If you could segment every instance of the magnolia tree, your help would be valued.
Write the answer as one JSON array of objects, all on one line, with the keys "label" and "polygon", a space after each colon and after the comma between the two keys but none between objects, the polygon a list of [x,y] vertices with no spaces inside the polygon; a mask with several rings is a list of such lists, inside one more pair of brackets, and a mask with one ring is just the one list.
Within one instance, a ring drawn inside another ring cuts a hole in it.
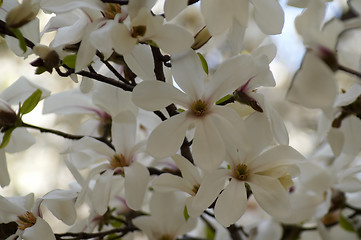
[{"label": "magnolia tree", "polygon": [[[276,82],[269,66],[278,51],[268,36],[281,34],[284,23],[284,10],[277,0],[262,0],[64,0],[1,0],[0,31],[12,51],[20,58],[36,56],[32,62],[35,74],[56,75],[77,83],[75,89],[54,93],[22,76],[0,94],[0,126],[1,130],[0,185],[5,189],[11,181],[7,166],[6,154],[24,151],[37,142],[33,136],[37,132],[53,134],[68,141],[63,151],[59,153],[74,178],[67,189],[55,189],[40,197],[30,192],[25,196],[0,196],[0,239],[47,239],[148,239],[152,240],[199,239],[357,239],[361,238],[361,166],[357,157],[361,149],[361,88],[357,63],[348,67],[338,53],[346,47],[340,39],[349,31],[361,27],[361,0],[349,0],[341,17],[324,20],[328,2],[324,0],[290,0],[287,4],[304,9],[294,22],[297,31],[303,40],[305,51],[301,66],[294,75],[285,100],[320,111],[317,130],[318,146],[328,146],[327,158],[318,158],[314,155],[305,157],[289,145],[289,135],[282,118],[262,89],[275,87]],[[28,123],[22,117],[41,106],[43,114],[55,113],[78,124],[77,132],[65,132]],[[204,19],[204,25],[193,34],[178,18],[192,6],[199,10],[193,13]],[[255,29],[267,36],[258,47],[246,48],[247,34]],[[70,227],[66,232],[58,232],[47,219],[44,210]],[[354,84],[346,87],[340,85],[340,71],[354,76]],[[39,30],[39,12],[51,15],[43,30]],[[45,45],[41,39],[46,32],[55,32],[49,44]]]}]

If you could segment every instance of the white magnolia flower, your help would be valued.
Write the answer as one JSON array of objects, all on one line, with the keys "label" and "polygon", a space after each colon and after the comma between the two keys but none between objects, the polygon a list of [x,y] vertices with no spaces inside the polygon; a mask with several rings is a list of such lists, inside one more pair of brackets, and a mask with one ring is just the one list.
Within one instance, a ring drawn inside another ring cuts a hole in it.
[{"label": "white magnolia flower", "polygon": [[[112,178],[120,175],[124,177],[124,183],[125,199],[128,206],[137,211],[142,205],[144,197],[148,184],[149,176],[149,172],[146,167],[137,161],[135,154],[141,151],[145,142],[140,142],[136,145],[136,117],[130,112],[123,112],[116,116],[112,124],[112,142],[114,150],[107,145],[89,137],[85,137],[80,140],[75,142],[67,151],[69,159],[76,168],[81,169],[88,167],[92,167],[86,180],[83,184],[79,182],[83,188],[78,201],[81,202],[84,195],[88,193],[88,186],[91,179],[96,179],[95,185],[93,189],[91,197],[94,209],[100,215],[105,214],[110,198]],[[103,160],[98,164],[94,165],[98,160]]]},{"label": "white magnolia flower", "polygon": [[187,130],[194,127],[195,131],[192,147],[192,151],[195,162],[202,170],[211,171],[218,167],[225,155],[225,145],[223,139],[228,138],[234,143],[245,144],[239,134],[242,134],[242,120],[235,111],[227,107],[215,105],[217,100],[233,91],[253,77],[259,72],[252,57],[247,55],[239,55],[228,60],[223,63],[212,76],[207,76],[203,70],[201,62],[198,56],[195,52],[191,51],[185,56],[172,58],[172,68],[174,79],[184,92],[181,91],[170,84],[158,81],[146,81],[141,83],[134,88],[133,95],[133,100],[136,105],[146,110],[152,111],[161,109],[172,103],[178,104],[188,110],[176,115],[161,123],[150,135],[147,146],[147,151],[155,157],[161,158],[170,156],[177,152],[183,141]]},{"label": "white magnolia flower", "polygon": [[55,240],[54,233],[49,225],[42,217],[42,213],[40,207],[41,204],[45,204],[52,213],[59,219],[70,225],[70,224],[74,223],[76,216],[74,205],[75,199],[77,194],[71,191],[53,190],[55,191],[50,192],[43,197],[38,199],[34,203],[34,194],[29,194],[23,197],[11,197],[7,198],[0,196],[0,223],[16,222],[18,226],[18,229],[16,233],[6,239],[13,240],[18,239],[31,240],[46,239]]},{"label": "white magnolia flower", "polygon": [[186,220],[184,216],[185,196],[173,193],[159,193],[155,192],[152,196],[150,203],[150,216],[141,216],[133,219],[133,224],[145,233],[150,240],[157,240],[161,239],[172,240],[176,240],[178,236],[180,236],[192,230],[196,225],[196,219],[190,218]]},{"label": "white magnolia flower", "polygon": [[228,169],[223,169],[217,170],[213,173],[206,175],[192,203],[192,207],[188,209],[190,216],[198,216],[205,209],[218,197],[214,210],[216,219],[221,224],[226,227],[236,222],[244,213],[247,207],[247,189],[252,192],[257,202],[266,212],[275,217],[287,217],[290,213],[290,204],[288,190],[293,184],[292,176],[298,173],[297,160],[302,160],[303,156],[295,150],[288,146],[280,145],[267,150],[261,153],[257,156],[252,157],[247,154],[240,151],[230,151],[228,156],[230,165]]}]

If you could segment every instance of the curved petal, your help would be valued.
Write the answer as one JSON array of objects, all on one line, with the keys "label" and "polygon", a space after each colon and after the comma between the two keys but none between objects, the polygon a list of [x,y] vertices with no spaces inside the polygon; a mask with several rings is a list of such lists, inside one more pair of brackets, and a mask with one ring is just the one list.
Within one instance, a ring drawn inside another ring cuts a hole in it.
[{"label": "curved petal", "polygon": [[183,53],[190,49],[190,48],[194,41],[194,39],[191,33],[185,29],[179,26],[172,24],[164,24],[160,30],[156,35],[152,37],[152,40],[157,43],[158,46],[164,51],[169,54],[178,54]]},{"label": "curved petal", "polygon": [[288,100],[309,108],[317,108],[326,109],[333,106],[333,104],[337,95],[337,85],[335,77],[332,71],[320,58],[316,56],[314,52],[308,51],[304,57],[303,62],[301,67],[295,75],[287,95]]},{"label": "curved petal", "polygon": [[235,179],[232,179],[225,189],[220,195],[216,203],[214,211],[215,215],[217,221],[225,227],[227,227],[232,224],[236,222],[244,213],[247,207],[247,193],[244,182],[239,181]]},{"label": "curved petal", "polygon": [[188,53],[184,55],[180,56],[172,57],[171,62],[172,60],[172,73],[176,82],[183,91],[189,95],[192,100],[197,100],[203,97],[204,89],[204,80],[206,76],[204,71],[200,60],[198,55],[193,51],[188,51]]},{"label": "curved petal", "polygon": [[84,35],[80,44],[76,59],[75,68],[75,72],[78,72],[87,67],[92,61],[96,53],[96,49],[92,44],[90,40],[90,35],[96,28],[98,24],[98,22],[93,22],[87,26],[85,30]]},{"label": "curved petal", "polygon": [[152,156],[160,158],[167,157],[175,154],[182,144],[185,136],[186,131],[190,125],[191,121],[187,116],[187,111],[182,113],[178,114],[163,122],[155,129],[154,129],[149,137],[147,146],[147,150]]},{"label": "curved petal", "polygon": [[166,20],[169,21],[179,14],[182,10],[186,8],[187,6],[188,1],[186,0],[166,0],[164,4],[164,8],[165,16]]},{"label": "curved petal", "polygon": [[112,142],[115,148],[117,153],[122,154],[126,157],[132,157],[128,155],[135,144],[137,122],[136,117],[133,113],[129,111],[124,111],[126,112],[122,112],[113,118],[112,125]]},{"label": "curved petal", "polygon": [[39,217],[37,217],[35,225],[29,228],[26,228],[23,233],[22,236],[24,240],[36,240],[43,239],[54,240],[56,239],[54,234],[50,226],[46,221]]},{"label": "curved petal", "polygon": [[190,104],[188,97],[182,92],[170,84],[158,81],[144,81],[139,84],[134,88],[132,100],[137,106],[146,110],[152,111],[159,110],[173,103],[179,104],[187,108]]},{"label": "curved petal", "polygon": [[247,181],[251,188],[253,194],[258,204],[268,213],[272,216],[278,218],[282,218],[289,217],[291,208],[288,192],[286,191],[278,180],[270,177],[258,175],[250,175],[250,181]]},{"label": "curved petal", "polygon": [[218,196],[220,192],[224,189],[224,187],[226,180],[229,176],[227,170],[221,169],[223,170],[217,170],[205,176],[196,195],[189,201],[187,206],[188,212],[191,217],[197,217],[201,215],[203,211],[209,207]]},{"label": "curved petal", "polygon": [[132,37],[130,32],[128,28],[123,24],[121,23],[117,23],[119,24],[114,24],[111,32],[111,36],[113,43],[114,50],[118,53],[122,55],[131,52],[136,44],[137,44],[137,39]]},{"label": "curved petal", "polygon": [[103,215],[107,210],[110,198],[111,188],[111,179],[113,176],[114,171],[112,170],[106,170],[103,174],[99,175],[98,179],[96,181],[94,188],[92,192],[91,201],[92,199],[92,205],[96,213],[100,214],[98,215]]},{"label": "curved petal", "polygon": [[189,193],[191,195],[193,195],[192,189],[192,185],[189,182],[182,178],[168,173],[164,173],[159,176],[152,182],[152,186],[156,191],[167,192],[181,191]]},{"label": "curved petal", "polygon": [[221,163],[224,159],[225,155],[225,145],[222,137],[218,129],[209,117],[205,117],[196,123],[196,128],[192,146],[193,155],[195,164],[203,170],[209,172],[213,171],[218,168]]},{"label": "curved petal", "polygon": [[140,44],[134,46],[133,51],[132,51],[128,53],[124,53],[123,57],[129,68],[139,77],[144,80],[154,80],[156,79],[154,71],[154,62],[152,54],[149,46]]},{"label": "curved petal", "polygon": [[197,168],[187,159],[180,155],[173,155],[172,158],[176,163],[182,174],[182,177],[192,184],[193,185],[200,184],[201,180],[201,177],[199,172]]},{"label": "curved petal", "polygon": [[276,34],[280,34],[282,30],[284,22],[284,13],[282,8],[278,1],[273,1],[275,0],[270,1],[260,0],[252,0],[252,2],[255,8],[255,20],[257,24],[264,33],[270,35]]},{"label": "curved petal", "polygon": [[[229,1],[215,0],[209,0],[207,1],[201,1],[201,8],[202,14],[205,20],[207,27],[212,35],[217,35],[222,33],[228,29],[231,25],[233,17],[234,17],[233,14],[229,14],[234,12],[233,5],[233,1],[227,0]],[[248,8],[247,11],[248,13]]]},{"label": "curved petal", "polygon": [[35,144],[35,138],[29,133],[27,129],[23,128],[16,128],[13,132],[8,145],[6,147],[6,152],[11,153],[13,153],[23,151],[27,149],[34,144]]},{"label": "curved petal", "polygon": [[134,210],[138,210],[141,208],[147,188],[149,180],[149,173],[148,169],[141,164],[137,162],[133,162],[129,167],[124,167],[125,179],[125,196],[126,202],[129,207]]}]

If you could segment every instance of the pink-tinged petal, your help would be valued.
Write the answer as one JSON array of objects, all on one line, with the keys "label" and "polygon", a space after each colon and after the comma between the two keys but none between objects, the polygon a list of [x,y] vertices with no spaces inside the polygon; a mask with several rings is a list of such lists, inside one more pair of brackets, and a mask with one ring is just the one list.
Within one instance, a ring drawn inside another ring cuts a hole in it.
[{"label": "pink-tinged petal", "polygon": [[0,149],[0,185],[2,188],[10,184],[10,178],[8,170],[7,165],[6,157],[4,149]]},{"label": "pink-tinged petal", "polygon": [[183,91],[189,95],[192,100],[197,100],[203,97],[204,87],[204,81],[206,74],[203,69],[199,56],[193,51],[188,51],[186,55],[172,57],[172,73],[176,82]]},{"label": "pink-tinged petal", "polygon": [[289,216],[291,212],[290,213],[291,206],[288,192],[286,191],[278,180],[267,176],[257,175],[251,175],[248,183],[250,186],[253,194],[258,204],[268,213],[272,216],[278,218],[284,218]]},{"label": "pink-tinged petal", "polygon": [[282,8],[278,1],[253,0],[252,1],[252,2],[255,8],[255,20],[257,24],[264,33],[270,35],[276,34],[280,34],[282,30],[284,22],[284,13]]},{"label": "pink-tinged petal", "polygon": [[195,197],[190,201],[189,201],[187,206],[188,212],[191,217],[197,217],[201,215],[203,211],[209,207],[218,196],[220,192],[224,189],[225,182],[229,178],[227,170],[217,170],[205,176]]},{"label": "pink-tinged petal", "polygon": [[183,53],[189,50],[194,41],[194,39],[191,33],[185,29],[179,26],[172,24],[164,24],[158,33],[152,37],[152,40],[164,51],[169,54],[178,54]]},{"label": "pink-tinged petal", "polygon": [[99,215],[103,215],[107,210],[108,204],[110,199],[111,187],[111,180],[113,176],[113,170],[108,170],[103,173],[103,174],[99,175],[98,179],[97,179],[93,190],[91,200],[92,198],[92,204],[94,209]]},{"label": "pink-tinged petal", "polygon": [[155,129],[154,129],[149,137],[147,146],[147,150],[152,156],[160,158],[171,156],[177,152],[182,144],[185,136],[186,131],[191,123],[191,119],[187,118],[187,111],[182,113],[178,114],[163,122]]},{"label": "pink-tinged petal", "polygon": [[232,179],[225,189],[220,195],[217,200],[214,211],[215,215],[217,221],[225,227],[227,227],[232,224],[236,222],[244,213],[247,207],[247,192],[245,187],[245,183],[237,180],[236,179]]},{"label": "pink-tinged petal", "polygon": [[27,149],[34,144],[35,144],[35,138],[29,133],[27,129],[23,128],[16,128],[13,132],[9,142],[7,146],[6,147],[6,152],[11,153],[13,153],[23,151]]},{"label": "pink-tinged petal", "polygon": [[139,77],[144,80],[153,80],[157,78],[155,78],[154,67],[154,62],[152,54],[149,46],[147,45],[146,45],[139,44],[134,46],[133,51],[132,51],[128,53],[124,53],[123,57],[129,68]]},{"label": "pink-tinged petal", "polygon": [[[231,26],[234,15],[232,14],[234,11],[234,1],[209,0],[207,1],[201,1],[201,10],[205,20],[207,27],[212,35],[217,35],[222,33],[227,30],[229,26]],[[248,13],[248,7],[247,10]]]},{"label": "pink-tinged petal", "polygon": [[291,86],[288,92],[287,97],[290,101],[294,102],[306,107],[313,108],[317,108],[326,109],[332,106],[336,97],[337,93],[337,87],[336,80],[334,74],[330,68],[317,56],[311,51],[309,51],[305,54],[301,68],[299,69],[294,78]]},{"label": "pink-tinged petal", "polygon": [[129,111],[124,111],[126,112],[122,112],[113,118],[112,125],[112,142],[114,146],[117,153],[122,154],[126,157],[130,157],[129,153],[131,149],[135,144],[136,130],[136,117],[133,113]]},{"label": "pink-tinged petal", "polygon": [[45,200],[43,202],[46,206],[52,213],[54,216],[68,225],[72,225],[75,222],[76,218],[75,200],[76,199],[78,195],[76,192],[70,190],[64,191],[66,190],[54,190],[41,197]]},{"label": "pink-tinged petal", "polygon": [[210,117],[204,117],[204,118],[196,122],[196,128],[192,146],[193,156],[196,165],[206,172],[211,172],[218,168],[221,163],[224,159],[225,155],[225,145],[222,137],[218,129],[212,121]]},{"label": "pink-tinged petal", "polygon": [[118,53],[122,55],[131,52],[136,44],[137,44],[137,39],[132,37],[130,31],[124,24],[120,23],[118,24],[114,24],[111,33],[111,38],[112,36],[114,50]]},{"label": "pink-tinged petal", "polygon": [[219,66],[209,83],[207,90],[206,97],[209,98],[209,102],[215,102],[226,95],[232,92],[237,88],[242,86],[244,84],[250,79],[255,76],[257,72],[257,68],[256,64],[251,56],[247,55],[238,55],[229,59],[228,59]]},{"label": "pink-tinged petal", "polygon": [[147,168],[138,162],[134,162],[128,167],[124,167],[125,179],[125,196],[126,202],[129,207],[134,210],[138,210],[141,208],[150,178],[149,172]]},{"label": "pink-tinged petal", "polygon": [[188,1],[186,0],[166,0],[164,4],[164,8],[165,16],[166,20],[169,21],[179,14],[182,10],[186,8],[187,6]]},{"label": "pink-tinged petal", "polygon": [[293,148],[289,146],[285,145],[279,145],[277,146],[272,148],[264,152],[253,160],[251,164],[253,165],[251,167],[253,172],[260,172],[276,167],[276,166],[292,164],[298,163],[299,161],[304,160],[304,157],[297,151]]},{"label": "pink-tinged petal", "polygon": [[170,84],[158,81],[144,81],[139,84],[134,88],[133,92],[133,96],[132,100],[137,106],[146,110],[152,111],[159,110],[173,103],[179,104],[185,107],[188,107],[190,102],[187,95],[182,92]]},{"label": "pink-tinged petal", "polygon": [[39,217],[37,217],[35,225],[31,226],[33,227],[27,228],[25,229],[22,235],[22,238],[25,240],[37,240],[41,239],[54,240],[56,239],[52,230],[50,226],[46,221]]},{"label": "pink-tinged petal", "polygon": [[200,184],[201,180],[201,177],[199,172],[197,168],[188,160],[182,156],[180,155],[173,155],[172,158],[176,163],[182,174],[182,177],[192,184],[194,185],[199,184]]},{"label": "pink-tinged petal", "polygon": [[186,192],[191,195],[193,195],[192,188],[193,187],[191,183],[180,177],[168,173],[164,173],[157,177],[152,183],[152,187],[157,191],[164,192],[168,192],[181,191]]}]

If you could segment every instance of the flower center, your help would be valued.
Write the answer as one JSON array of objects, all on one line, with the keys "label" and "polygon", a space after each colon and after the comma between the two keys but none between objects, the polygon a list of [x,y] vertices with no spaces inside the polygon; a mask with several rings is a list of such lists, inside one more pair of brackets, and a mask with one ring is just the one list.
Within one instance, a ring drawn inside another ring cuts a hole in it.
[{"label": "flower center", "polygon": [[35,225],[37,219],[36,218],[31,212],[27,211],[26,213],[18,217],[17,221],[16,221],[18,225],[18,229],[23,230],[23,232],[26,228],[33,227],[31,226]]},{"label": "flower center", "polygon": [[110,161],[110,165],[114,168],[113,169],[120,167],[125,167],[129,165],[124,155],[122,154],[116,154],[108,161]]},{"label": "flower center", "polygon": [[173,237],[169,236],[171,235],[166,234],[164,235],[163,235],[158,239],[161,240],[173,240]]},{"label": "flower center", "polygon": [[122,12],[122,8],[120,4],[110,3],[108,3],[107,5],[106,3],[106,7],[104,11],[105,18],[110,19],[114,19],[116,15],[117,14]]},{"label": "flower center", "polygon": [[194,194],[194,195],[198,192],[200,185],[201,184],[196,184],[198,185],[194,185],[192,189],[192,191]]},{"label": "flower center", "polygon": [[236,178],[241,181],[243,181],[247,180],[247,178],[249,174],[249,170],[246,164],[238,164],[235,169],[234,171],[235,177]]},{"label": "flower center", "polygon": [[200,100],[195,101],[191,106],[191,109],[194,115],[199,116],[201,116],[205,114],[207,110],[207,105],[204,100],[199,99]]},{"label": "flower center", "polygon": [[294,183],[290,174],[286,173],[279,178],[278,179],[281,184],[285,189],[285,190],[289,190],[293,185],[294,187]]},{"label": "flower center", "polygon": [[139,36],[144,36],[146,31],[146,26],[142,25],[138,25],[140,26],[136,26],[132,27],[131,31],[131,35],[133,38],[137,38]]}]

